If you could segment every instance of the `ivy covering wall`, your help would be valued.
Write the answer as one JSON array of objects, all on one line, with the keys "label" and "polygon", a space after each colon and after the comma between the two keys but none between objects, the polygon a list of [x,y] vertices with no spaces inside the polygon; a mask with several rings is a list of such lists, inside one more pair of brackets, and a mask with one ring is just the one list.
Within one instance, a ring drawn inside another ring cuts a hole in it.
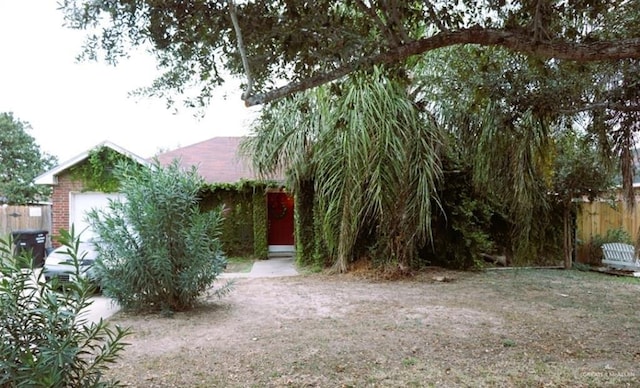
[{"label": "ivy covering wall", "polygon": [[84,191],[92,191],[109,193],[118,192],[120,184],[119,180],[114,173],[114,167],[120,163],[125,162],[131,162],[131,158],[105,146],[101,146],[90,151],[86,160],[70,168],[69,171],[72,179],[83,183]]},{"label": "ivy covering wall", "polygon": [[266,258],[268,250],[267,241],[267,226],[266,189],[270,183],[254,182],[241,182],[237,184],[211,184],[203,188],[201,195],[201,209],[206,210],[214,209],[224,205],[224,218],[221,239],[226,256],[253,256],[260,259]]},{"label": "ivy covering wall", "polygon": [[[224,251],[227,256],[251,256],[261,259],[266,259],[268,252],[267,229],[268,225],[266,199],[266,192],[267,188],[276,186],[274,182],[241,182],[236,184],[220,183],[207,185],[202,189],[200,206],[202,210],[212,210],[224,205],[224,219],[221,236]],[[119,191],[119,181],[114,172],[114,166],[124,161],[131,161],[128,157],[108,147],[103,146],[90,151],[87,159],[69,170],[72,179],[83,183],[84,191],[115,192]]]},{"label": "ivy covering wall", "polygon": [[252,204],[253,202],[253,214],[254,246],[254,257],[261,259],[266,259],[268,255],[268,220],[266,194],[266,187],[261,190],[257,189],[254,190]]}]

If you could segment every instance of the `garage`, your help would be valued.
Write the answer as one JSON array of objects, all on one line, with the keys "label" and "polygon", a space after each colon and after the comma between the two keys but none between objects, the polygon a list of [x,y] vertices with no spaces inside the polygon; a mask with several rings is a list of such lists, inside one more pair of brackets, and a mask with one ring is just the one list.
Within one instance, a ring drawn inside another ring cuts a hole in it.
[{"label": "garage", "polygon": [[[49,234],[52,238],[52,243],[54,247],[60,244],[57,239],[62,229],[70,230],[71,225],[74,225],[76,235],[82,232],[82,239],[86,240],[94,236],[93,232],[89,230],[86,216],[87,212],[94,208],[102,209],[109,205],[109,200],[122,198],[121,194],[117,193],[97,191],[86,186],[84,181],[74,173],[78,167],[91,162],[87,160],[93,155],[105,151],[122,155],[143,166],[149,166],[150,162],[110,142],[105,141],[92,148],[61,164],[34,179],[36,184],[51,186],[52,190],[51,200],[52,212],[52,226]],[[114,166],[106,166],[112,168]]]},{"label": "garage", "polygon": [[71,226],[74,225],[76,234],[82,233],[82,240],[88,240],[93,237],[95,237],[95,233],[91,229],[86,217],[87,213],[94,209],[105,209],[109,204],[110,200],[121,200],[123,195],[116,193],[108,193],[92,192],[88,193],[76,192],[71,192],[69,200],[69,230],[71,230]]}]

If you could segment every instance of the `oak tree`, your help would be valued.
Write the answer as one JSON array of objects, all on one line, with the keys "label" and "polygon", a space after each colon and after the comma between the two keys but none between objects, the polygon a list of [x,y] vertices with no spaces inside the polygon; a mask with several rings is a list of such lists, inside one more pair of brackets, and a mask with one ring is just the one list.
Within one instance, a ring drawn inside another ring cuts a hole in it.
[{"label": "oak tree", "polygon": [[244,99],[247,105],[262,104],[339,78],[358,70],[380,64],[404,64],[413,57],[441,48],[466,45],[497,46],[532,57],[562,61],[614,63],[619,60],[640,58],[640,3],[626,0],[580,1],[552,0],[473,0],[420,2],[403,0],[320,0],[311,2],[303,0],[258,0],[238,2],[231,0],[192,0],[170,1],[142,0],[65,0],[60,4],[69,27],[92,29],[84,51],[86,58],[97,58],[101,52],[107,60],[114,63],[127,54],[131,46],[142,46],[153,52],[165,73],[146,91],[164,96],[173,91],[184,92],[189,86],[198,85],[200,93],[188,99],[187,104],[206,103],[212,89],[223,82],[223,72],[246,76]]}]

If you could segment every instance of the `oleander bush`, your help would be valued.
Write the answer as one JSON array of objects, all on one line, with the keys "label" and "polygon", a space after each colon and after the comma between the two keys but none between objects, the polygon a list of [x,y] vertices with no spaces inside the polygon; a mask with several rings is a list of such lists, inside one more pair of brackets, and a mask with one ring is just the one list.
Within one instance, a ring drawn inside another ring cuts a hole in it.
[{"label": "oleander bush", "polygon": [[83,313],[92,304],[93,286],[89,281],[80,277],[79,257],[77,256],[79,240],[72,233],[63,232],[61,240],[68,248],[69,260],[73,265],[77,280],[59,288],[55,281],[46,282],[42,271],[30,269],[31,257],[14,255],[11,238],[0,240],[0,387],[102,387],[119,386],[118,381],[105,381],[103,374],[110,364],[116,361],[126,345],[123,340],[129,333],[128,329],[110,326],[104,321],[88,322]]},{"label": "oleander bush", "polygon": [[[175,160],[170,166],[162,166],[157,162],[148,167],[125,163],[118,164],[115,171],[120,180],[120,191],[125,199],[121,201],[111,201],[107,208],[94,210],[87,215],[93,230],[98,236],[96,241],[99,257],[96,261],[95,275],[100,279],[103,293],[115,299],[125,309],[136,311],[160,311],[168,313],[190,309],[197,303],[199,297],[211,290],[214,282],[226,266],[226,258],[221,248],[220,235],[223,218],[222,208],[206,211],[199,209],[200,192],[204,182],[195,169],[184,171]],[[217,290],[220,295],[229,290],[228,282]]]}]

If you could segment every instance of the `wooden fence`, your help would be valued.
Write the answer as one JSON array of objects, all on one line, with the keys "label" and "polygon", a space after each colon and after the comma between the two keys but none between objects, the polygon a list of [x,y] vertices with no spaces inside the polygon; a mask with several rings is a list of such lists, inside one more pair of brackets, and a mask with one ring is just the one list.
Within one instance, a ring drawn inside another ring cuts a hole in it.
[{"label": "wooden fence", "polygon": [[13,231],[24,230],[45,230],[49,232],[52,230],[52,222],[51,205],[12,206],[0,205],[0,237],[5,238]]},{"label": "wooden fence", "polygon": [[612,202],[598,201],[593,202],[585,202],[580,204],[580,210],[577,217],[577,237],[582,241],[588,241],[593,237],[597,235],[604,236],[609,229],[622,229],[628,232],[631,237],[635,241],[638,235],[638,229],[640,225],[640,203],[636,203],[633,207],[627,205],[621,201]]},{"label": "wooden fence", "polygon": [[637,197],[635,206],[629,206],[623,200],[609,201],[602,201],[584,202],[579,205],[579,210],[576,221],[576,239],[583,244],[578,244],[577,255],[578,262],[589,262],[593,260],[588,244],[594,236],[605,236],[608,230],[615,229],[621,229],[627,232],[631,237],[633,241],[637,241],[640,224],[640,202]]}]

